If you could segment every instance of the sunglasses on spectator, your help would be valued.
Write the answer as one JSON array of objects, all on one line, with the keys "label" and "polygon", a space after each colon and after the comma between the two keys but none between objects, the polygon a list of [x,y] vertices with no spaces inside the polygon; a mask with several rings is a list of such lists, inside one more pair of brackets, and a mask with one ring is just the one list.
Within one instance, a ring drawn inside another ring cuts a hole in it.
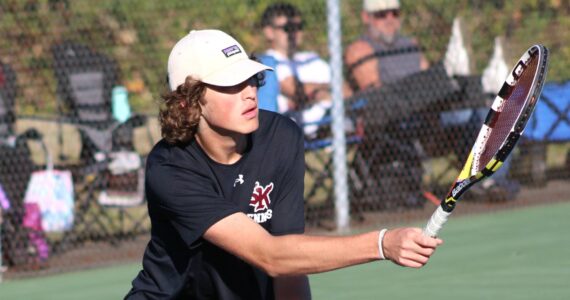
[{"label": "sunglasses on spectator", "polygon": [[280,29],[286,32],[295,32],[302,31],[304,26],[304,22],[288,22],[283,25],[277,26],[279,25],[273,25],[271,26],[275,29]]},{"label": "sunglasses on spectator", "polygon": [[398,9],[389,9],[387,10],[383,10],[372,12],[373,17],[377,19],[383,19],[387,17],[390,12],[394,18],[398,18],[400,14],[400,10]]}]

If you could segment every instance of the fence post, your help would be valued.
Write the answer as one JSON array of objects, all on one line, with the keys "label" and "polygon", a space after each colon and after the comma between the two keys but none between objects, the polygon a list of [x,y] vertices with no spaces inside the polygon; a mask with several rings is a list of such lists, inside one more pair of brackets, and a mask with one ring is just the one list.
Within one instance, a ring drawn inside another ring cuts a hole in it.
[{"label": "fence post", "polygon": [[350,226],[348,191],[345,133],[344,124],[344,107],[342,89],[343,82],[342,61],[340,4],[338,0],[327,0],[328,45],[330,56],[330,62],[332,73],[332,77],[331,88],[333,105],[332,109],[333,159],[333,174],[335,201],[336,223],[338,232],[347,232]]}]

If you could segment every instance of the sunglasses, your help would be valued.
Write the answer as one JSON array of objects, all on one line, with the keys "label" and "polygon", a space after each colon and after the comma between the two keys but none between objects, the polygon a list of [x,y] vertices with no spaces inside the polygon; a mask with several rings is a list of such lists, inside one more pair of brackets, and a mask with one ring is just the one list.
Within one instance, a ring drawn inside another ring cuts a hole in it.
[{"label": "sunglasses", "polygon": [[280,29],[288,33],[291,32],[295,32],[302,31],[304,26],[304,22],[288,22],[283,25],[278,26],[276,25],[272,25],[271,27],[275,29]]},{"label": "sunglasses", "polygon": [[386,9],[388,10],[384,10],[376,11],[371,13],[374,18],[377,19],[383,19],[387,17],[390,12],[394,18],[398,18],[400,14],[400,10],[398,9]]}]

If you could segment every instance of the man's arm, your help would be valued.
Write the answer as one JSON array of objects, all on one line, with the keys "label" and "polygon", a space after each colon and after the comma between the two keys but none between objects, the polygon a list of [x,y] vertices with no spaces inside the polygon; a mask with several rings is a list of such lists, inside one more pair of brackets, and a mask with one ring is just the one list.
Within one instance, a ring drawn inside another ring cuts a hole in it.
[{"label": "man's arm", "polygon": [[[420,70],[424,70],[428,69],[430,65],[426,57],[423,52],[420,52]],[[421,49],[418,42],[415,38],[412,38],[413,43],[419,48]]]},{"label": "man's arm", "polygon": [[[313,101],[313,102],[332,99],[330,88],[329,84],[313,83],[304,83],[303,85],[305,94],[308,96],[309,100]],[[291,76],[281,81],[280,88],[283,94],[289,98],[293,98],[294,92],[294,80]],[[342,91],[344,99],[352,95],[352,91],[346,82],[343,82]]]},{"label": "man's arm", "polygon": [[[308,96],[309,100],[313,101],[318,100],[330,99],[329,85],[320,83],[303,83],[303,92]],[[292,99],[296,96],[296,90],[295,80],[292,75],[280,81],[280,87],[282,94]]]},{"label": "man's arm", "polygon": [[[374,54],[374,49],[365,41],[358,40],[349,45],[346,49],[344,57],[345,67],[350,70],[352,79],[361,91],[370,87],[381,87],[381,81],[378,69],[378,59],[370,56]],[[366,57],[371,57],[363,61],[360,61]]]},{"label": "man's arm", "polygon": [[[204,238],[219,247],[239,257],[245,261],[263,270],[273,277],[300,275],[324,272],[381,259],[379,255],[378,242],[379,231],[375,231],[351,236],[313,236],[298,234],[293,234],[281,236],[273,236],[242,213],[235,213],[217,222],[206,231]],[[424,236],[420,228],[402,228],[388,231],[384,237],[383,248],[386,258],[402,266],[418,268],[426,264],[435,249],[443,241]]]},{"label": "man's arm", "polygon": [[422,52],[420,59],[420,68],[421,70],[425,70],[429,68],[429,66],[430,66],[428,61],[423,53]]}]

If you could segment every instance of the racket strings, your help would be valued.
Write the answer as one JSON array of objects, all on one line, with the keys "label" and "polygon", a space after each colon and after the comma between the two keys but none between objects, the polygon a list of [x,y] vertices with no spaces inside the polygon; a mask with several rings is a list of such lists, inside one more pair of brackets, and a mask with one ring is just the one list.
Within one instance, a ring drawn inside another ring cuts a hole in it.
[{"label": "racket strings", "polygon": [[523,110],[530,95],[538,66],[538,60],[536,56],[533,56],[530,62],[522,73],[511,92],[494,114],[494,119],[490,124],[492,127],[489,133],[489,137],[486,139],[485,148],[478,159],[478,171],[481,171],[491,160],[497,153],[509,135]]}]

